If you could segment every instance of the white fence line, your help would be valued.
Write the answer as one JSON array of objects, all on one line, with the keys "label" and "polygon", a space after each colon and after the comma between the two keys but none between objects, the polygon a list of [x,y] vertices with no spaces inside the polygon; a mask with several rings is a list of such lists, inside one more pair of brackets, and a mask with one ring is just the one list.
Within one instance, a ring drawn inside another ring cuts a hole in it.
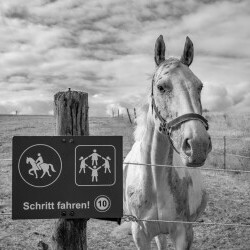
[{"label": "white fence line", "polygon": [[[230,140],[232,139],[233,140],[244,140],[245,137],[244,136],[238,137],[224,136]],[[215,136],[211,135],[211,138],[219,139],[223,139],[225,137],[223,136]]]},{"label": "white fence line", "polygon": [[[239,170],[233,169],[228,169],[212,168],[204,168],[202,167],[198,169],[205,170],[210,170],[219,171],[236,172],[242,172],[249,173],[250,171]],[[228,155],[242,158],[249,159],[250,159],[250,157],[246,156],[244,156],[236,154],[226,153],[226,155]],[[173,167],[180,168],[184,168],[187,166],[180,166],[164,165],[151,165],[154,166],[158,166]],[[212,151],[211,153],[222,155],[224,155],[224,153],[217,151]],[[149,164],[139,163],[126,163],[126,164],[143,165],[147,165]],[[12,161],[12,159],[8,158],[4,159],[0,159],[2,161]],[[193,169],[196,169],[194,166]],[[191,168],[193,167],[188,167]]]},{"label": "white fence line", "polygon": [[[192,169],[210,171],[228,172],[246,173],[250,173],[250,170],[243,170],[227,169],[214,168],[198,167],[188,167],[188,169]],[[187,168],[187,166],[177,166],[167,165],[155,164],[139,163],[128,162],[124,162],[123,164],[134,165],[139,165],[152,166],[159,167],[176,168]]]},{"label": "white fence line", "polygon": [[[229,172],[246,173],[250,173],[250,169],[249,171],[247,170],[229,169],[214,168],[200,167],[188,167],[189,169],[195,169],[211,171],[225,172]],[[177,168],[188,168],[186,167],[188,166],[179,166],[167,165],[155,164],[139,163],[127,162],[123,162],[123,164],[138,165],[153,166],[160,167]],[[0,160],[5,161],[10,161],[13,159],[0,159]],[[250,158],[249,156],[248,158]]]},{"label": "white fence line", "polygon": [[221,226],[230,226],[241,227],[245,227],[250,228],[250,223],[227,223],[209,222],[201,222],[197,221],[197,222],[184,221],[180,221],[172,220],[174,221],[166,220],[161,220],[143,219],[139,219],[136,217],[132,215],[125,215],[124,214],[123,219],[128,222],[130,221],[135,222],[143,221],[141,222],[155,222],[172,223],[179,223],[186,224],[199,225],[197,226],[203,225],[210,226],[214,225]]},{"label": "white fence line", "polygon": [[[195,226],[226,226],[241,227],[250,228],[250,223],[229,223],[209,222],[205,222],[193,221],[195,222],[185,221],[167,220],[162,220],[144,219],[140,219],[132,215],[130,215],[124,214],[122,218],[120,218],[127,222],[151,222],[172,223],[191,224]],[[13,214],[11,213],[1,213],[0,216],[10,216]]]},{"label": "white fence line", "polygon": [[[155,222],[170,223],[174,223],[191,224],[195,226],[214,226],[226,226],[241,227],[250,228],[250,222],[248,223],[228,223],[208,222],[196,222],[182,221],[178,221],[172,220],[174,221],[166,220],[159,220],[145,219],[141,219],[131,215],[124,214],[122,218],[124,220],[128,222],[128,221],[137,222]],[[163,165],[155,164],[135,163],[131,163],[124,162],[124,164],[136,165],[153,166],[161,167],[178,168],[186,168],[186,166],[181,166]],[[189,167],[192,169],[208,170],[217,171],[229,172],[233,172],[250,173],[250,171],[238,170],[223,169],[205,168],[197,168]],[[10,216],[13,214],[11,213],[0,213],[0,216]]]},{"label": "white fence line", "polygon": [[[228,226],[241,227],[245,227],[250,228],[250,223],[228,223],[208,222],[199,222],[179,221],[159,220],[155,220],[139,219],[132,215],[128,215],[124,214],[122,218],[125,221],[140,222],[138,221],[145,222],[157,222],[170,223],[174,223],[191,224],[197,226],[203,225],[210,226],[214,225],[217,226]],[[189,169],[197,169],[207,171],[229,172],[246,173],[250,173],[250,171],[244,170],[227,169],[211,168],[203,167],[197,168],[193,167],[189,167]],[[138,163],[128,162],[124,162],[124,164],[134,165],[153,166],[158,167],[179,168],[188,168],[185,166],[177,166],[156,164]],[[236,154],[229,153],[225,153],[225,147],[224,149],[224,153],[216,151],[212,152],[213,153],[223,155],[229,155],[242,158],[249,159],[250,159],[250,157]],[[1,213],[0,215],[5,216],[10,216],[13,214],[11,213]],[[12,159],[8,158],[4,158],[6,159],[0,159],[2,161],[12,161]],[[242,139],[240,138],[228,137],[226,138],[233,139]],[[215,138],[225,139],[225,137],[212,137]]]},{"label": "white fence line", "polygon": [[[239,154],[226,153],[226,155],[234,156],[237,157],[241,158],[250,159],[250,157],[246,156],[238,155]],[[215,151],[211,151],[211,153],[215,154],[224,155],[224,153],[223,152]]]}]

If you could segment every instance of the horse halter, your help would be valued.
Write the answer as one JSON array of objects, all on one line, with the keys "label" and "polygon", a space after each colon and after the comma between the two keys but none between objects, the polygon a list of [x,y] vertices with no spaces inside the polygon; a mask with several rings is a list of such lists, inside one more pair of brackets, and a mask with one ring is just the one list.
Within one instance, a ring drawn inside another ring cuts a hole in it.
[{"label": "horse halter", "polygon": [[152,105],[152,112],[155,111],[156,116],[160,121],[159,131],[163,134],[167,135],[171,144],[171,145],[175,151],[179,154],[181,154],[180,153],[174,145],[174,143],[171,137],[172,129],[177,126],[188,121],[193,120],[200,120],[205,127],[207,131],[209,128],[208,122],[202,115],[194,113],[188,113],[177,117],[169,122],[168,122],[161,116],[160,112],[156,106],[153,92],[153,88],[154,80],[152,80],[152,89],[151,93]]}]

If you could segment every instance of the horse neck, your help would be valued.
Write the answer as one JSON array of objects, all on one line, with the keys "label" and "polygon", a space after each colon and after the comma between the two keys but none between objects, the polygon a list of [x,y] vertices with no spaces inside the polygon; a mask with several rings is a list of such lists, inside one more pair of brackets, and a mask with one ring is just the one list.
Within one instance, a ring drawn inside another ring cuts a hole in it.
[{"label": "horse neck", "polygon": [[33,158],[29,158],[29,161],[32,166],[34,166],[32,165],[36,166],[35,160]]},{"label": "horse neck", "polygon": [[147,116],[147,121],[146,130],[142,138],[141,147],[141,153],[142,161],[149,164],[167,165],[171,165],[173,160],[173,150],[170,143],[169,139],[158,131],[158,126],[154,121],[153,117],[154,113],[153,115],[150,107]]}]

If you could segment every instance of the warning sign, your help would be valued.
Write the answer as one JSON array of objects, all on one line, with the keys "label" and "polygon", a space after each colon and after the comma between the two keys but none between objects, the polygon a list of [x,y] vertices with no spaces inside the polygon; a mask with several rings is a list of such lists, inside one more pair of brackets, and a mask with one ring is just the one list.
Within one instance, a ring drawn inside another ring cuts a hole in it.
[{"label": "warning sign", "polygon": [[17,136],[13,138],[12,193],[12,219],[29,219],[66,218],[121,218],[123,213],[122,174],[122,165],[123,161],[122,152],[122,137],[118,136],[56,136],[52,137],[46,136]]}]

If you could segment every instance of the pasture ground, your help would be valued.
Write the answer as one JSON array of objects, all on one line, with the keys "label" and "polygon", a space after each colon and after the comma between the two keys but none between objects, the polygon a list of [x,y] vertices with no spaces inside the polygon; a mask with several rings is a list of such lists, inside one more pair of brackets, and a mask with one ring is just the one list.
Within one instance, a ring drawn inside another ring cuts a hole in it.
[{"label": "pasture ground", "polygon": [[[209,171],[202,171],[205,185],[210,198],[206,209],[199,221],[225,223],[250,223],[250,174],[232,173]],[[51,235],[53,231],[54,220],[28,220],[12,221],[9,215],[0,215],[0,250],[25,249],[41,249],[42,241],[50,246]],[[245,250],[250,249],[250,228],[237,227],[233,226],[199,226],[194,227],[195,236],[194,240],[193,249],[198,250],[222,249],[233,250]],[[45,116],[0,116],[0,159],[11,158],[11,153],[12,149],[11,142],[12,137],[16,135],[54,135],[54,121],[53,117]],[[228,145],[228,152],[250,156],[250,129],[249,125],[250,119],[250,115],[247,114],[235,117],[225,114],[213,114],[207,113],[206,116],[210,123],[210,132],[212,136],[231,136],[245,138],[242,140],[233,140]],[[116,223],[91,219],[88,223],[87,235],[88,239],[88,249],[92,250],[97,249],[118,250],[131,250],[136,249],[130,234],[123,235],[111,236],[111,233],[117,225]],[[122,135],[124,138],[124,156],[127,154],[133,143],[132,127],[126,118],[90,118],[90,135]],[[0,214],[11,212],[11,162],[0,160]],[[250,169],[249,161],[230,157],[228,160],[228,167],[239,169]],[[211,154],[207,163],[207,167],[222,168],[222,159],[221,155]],[[223,145],[221,139],[213,139],[213,150],[221,150]],[[169,240],[169,250],[174,248]],[[152,242],[153,249],[156,249],[156,244]]]}]

